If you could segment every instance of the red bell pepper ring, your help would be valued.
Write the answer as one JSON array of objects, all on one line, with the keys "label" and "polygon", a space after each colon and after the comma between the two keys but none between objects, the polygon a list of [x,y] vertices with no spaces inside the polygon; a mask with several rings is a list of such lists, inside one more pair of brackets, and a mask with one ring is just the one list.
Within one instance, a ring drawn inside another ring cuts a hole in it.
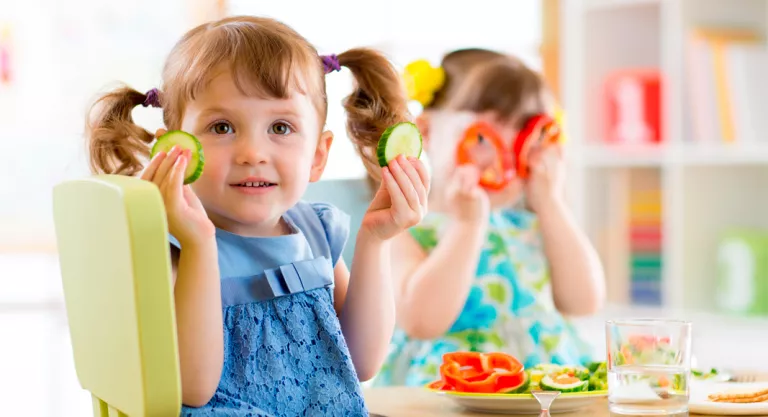
[{"label": "red bell pepper ring", "polygon": [[495,129],[490,125],[484,122],[475,122],[466,129],[463,137],[457,148],[457,153],[456,157],[458,165],[479,163],[473,159],[473,151],[485,141],[495,149],[496,159],[482,168],[479,184],[489,190],[497,191],[502,189],[517,176],[523,179],[529,177],[528,155],[533,147],[539,145],[548,145],[560,142],[562,138],[561,129],[555,120],[546,114],[540,114],[530,118],[526,123],[512,143],[512,149],[510,150]]},{"label": "red bell pepper ring", "polygon": [[491,165],[484,168],[480,178],[479,184],[487,189],[494,190],[502,190],[513,178],[515,173],[514,160],[507,150],[507,148],[499,135],[489,124],[482,122],[476,122],[469,126],[465,131],[464,136],[457,148],[457,153],[456,157],[458,165],[471,164],[477,164],[477,161],[473,160],[472,150],[484,141],[494,148],[497,156]]},{"label": "red bell pepper ring", "polygon": [[432,390],[445,391],[452,391],[453,389],[452,387],[448,385],[442,380],[438,380],[428,384],[427,388]]},{"label": "red bell pepper ring", "polygon": [[518,177],[525,179],[529,176],[528,155],[533,147],[540,144],[545,146],[560,142],[561,138],[561,130],[554,119],[544,114],[539,114],[529,119],[525,125],[520,131],[513,144],[513,153],[517,158],[516,165]]},{"label": "red bell pepper ring", "polygon": [[495,393],[518,386],[524,382],[525,376],[523,365],[512,356],[504,353],[493,353],[457,352],[443,355],[443,364],[440,369],[441,378],[444,383],[455,391],[475,393]]}]

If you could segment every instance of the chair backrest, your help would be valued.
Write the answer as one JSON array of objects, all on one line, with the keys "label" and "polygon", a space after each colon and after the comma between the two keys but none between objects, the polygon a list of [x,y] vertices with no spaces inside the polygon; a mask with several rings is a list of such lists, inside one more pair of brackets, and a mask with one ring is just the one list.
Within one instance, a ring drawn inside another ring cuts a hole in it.
[{"label": "chair backrest", "polygon": [[56,186],[53,193],[54,218],[65,300],[76,370],[80,384],[94,396],[94,412],[96,416],[126,415],[131,417],[179,415],[181,407],[181,387],[169,249],[167,237],[167,224],[163,202],[157,187],[153,184],[136,178],[106,175],[64,182]]}]

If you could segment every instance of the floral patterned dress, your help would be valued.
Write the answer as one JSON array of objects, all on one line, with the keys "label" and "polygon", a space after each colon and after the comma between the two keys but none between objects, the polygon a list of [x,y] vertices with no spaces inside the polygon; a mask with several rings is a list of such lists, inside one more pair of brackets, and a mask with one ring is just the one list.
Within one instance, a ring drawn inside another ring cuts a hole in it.
[{"label": "floral patterned dress", "polygon": [[[439,378],[439,368],[444,353],[458,351],[506,352],[515,356],[528,368],[540,363],[571,364],[585,364],[592,360],[589,346],[579,339],[574,327],[555,309],[547,264],[542,248],[537,219],[533,213],[523,210],[505,210],[491,213],[487,239],[482,250],[475,278],[463,310],[448,332],[438,339],[422,340],[409,338],[401,329],[396,329],[387,360],[372,385],[376,386],[399,385],[420,386]],[[417,226],[409,231],[427,253],[435,248],[448,222],[447,216],[432,212]]]}]

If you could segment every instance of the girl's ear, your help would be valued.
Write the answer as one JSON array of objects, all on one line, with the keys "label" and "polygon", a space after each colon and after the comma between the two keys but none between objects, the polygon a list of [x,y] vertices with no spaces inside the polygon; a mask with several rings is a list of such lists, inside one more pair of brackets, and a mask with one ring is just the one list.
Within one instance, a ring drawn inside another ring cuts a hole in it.
[{"label": "girl's ear", "polygon": [[415,118],[414,122],[419,130],[422,136],[423,142],[423,147],[427,150],[429,143],[429,133],[430,119],[429,112],[425,111]]},{"label": "girl's ear", "polygon": [[319,181],[323,173],[327,163],[329,152],[333,139],[333,133],[330,131],[323,131],[321,134],[313,159],[310,175],[310,182],[315,182]]}]

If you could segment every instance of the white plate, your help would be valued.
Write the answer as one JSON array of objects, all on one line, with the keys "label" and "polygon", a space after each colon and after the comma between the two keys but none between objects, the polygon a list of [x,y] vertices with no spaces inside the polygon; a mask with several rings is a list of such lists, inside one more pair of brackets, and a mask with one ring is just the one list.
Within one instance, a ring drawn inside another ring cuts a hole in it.
[{"label": "white plate", "polygon": [[768,389],[768,383],[764,382],[758,383],[708,383],[694,382],[691,386],[691,391],[689,405],[689,412],[692,413],[716,415],[768,415],[768,402],[739,404],[733,403],[721,403],[709,401],[706,397],[711,393],[735,390],[757,391],[763,389]]},{"label": "white plate", "polygon": [[[447,391],[429,390],[438,395],[446,396],[461,406],[469,410],[478,412],[504,414],[539,414],[540,408],[538,401],[530,394],[484,394],[460,393]],[[595,391],[579,393],[563,393],[555,399],[550,409],[550,413],[561,413],[574,411],[589,406],[607,396],[607,391]]]}]

